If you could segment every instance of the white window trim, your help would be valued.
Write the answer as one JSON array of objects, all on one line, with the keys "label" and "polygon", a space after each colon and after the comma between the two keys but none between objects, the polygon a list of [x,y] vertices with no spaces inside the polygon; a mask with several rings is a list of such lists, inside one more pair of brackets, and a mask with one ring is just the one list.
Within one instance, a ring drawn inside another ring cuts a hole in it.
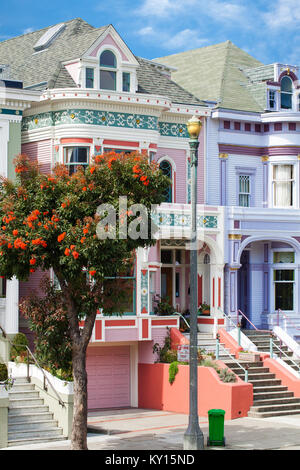
[{"label": "white window trim", "polygon": [[70,143],[61,145],[61,151],[60,160],[64,166],[65,165],[67,167],[71,166],[65,162],[65,149],[70,148],[80,147],[84,147],[89,149],[88,160],[87,165],[89,165],[91,161],[91,157],[93,154],[92,150],[93,148],[92,144],[83,142],[81,143],[78,142],[74,143]]},{"label": "white window trim", "polygon": [[[272,267],[270,273],[271,274],[270,279],[270,292],[272,292],[271,299],[271,312],[276,313],[278,312],[275,309],[275,286],[276,282],[274,280],[274,272],[278,270],[294,270],[294,280],[288,282],[293,282],[293,310],[285,310],[289,313],[293,313],[298,311],[298,299],[296,286],[298,285],[298,269],[297,252],[291,247],[285,247],[283,248],[274,248],[270,250]],[[274,252],[294,252],[294,263],[273,263],[274,257]]]},{"label": "white window trim", "polygon": [[[270,158],[269,173],[269,192],[268,190],[269,196],[269,207],[277,209],[283,209],[298,208],[298,202],[299,188],[298,190],[299,180],[298,176],[299,170],[299,163],[296,156],[288,158],[288,157],[277,156]],[[289,206],[274,206],[274,186],[273,173],[274,171],[273,166],[276,165],[294,165],[293,172],[293,205]]]}]

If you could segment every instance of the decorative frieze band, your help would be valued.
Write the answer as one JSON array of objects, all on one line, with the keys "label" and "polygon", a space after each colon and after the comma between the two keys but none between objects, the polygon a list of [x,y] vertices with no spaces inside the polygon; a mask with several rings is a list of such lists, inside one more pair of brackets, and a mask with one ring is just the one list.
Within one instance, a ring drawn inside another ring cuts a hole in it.
[{"label": "decorative frieze band", "polygon": [[130,128],[134,129],[153,130],[158,132],[163,136],[188,138],[188,134],[186,125],[177,123],[167,122],[159,122],[157,116],[146,115],[131,113],[115,112],[86,109],[75,109],[71,109],[46,112],[35,115],[24,117],[22,124],[22,131],[28,131],[40,129],[46,127],[58,126],[65,124],[83,124],[104,126],[109,127]]}]

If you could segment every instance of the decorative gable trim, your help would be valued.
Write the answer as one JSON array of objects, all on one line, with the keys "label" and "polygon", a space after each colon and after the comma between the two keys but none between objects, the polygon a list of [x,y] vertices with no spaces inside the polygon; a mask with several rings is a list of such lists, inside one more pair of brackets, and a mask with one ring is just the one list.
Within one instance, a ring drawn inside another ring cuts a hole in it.
[{"label": "decorative gable trim", "polygon": [[120,52],[123,61],[128,62],[128,63],[137,67],[140,66],[134,55],[112,25],[109,25],[108,27],[90,47],[81,58],[93,58],[98,56],[98,52],[101,48],[102,45],[106,44],[115,47]]}]

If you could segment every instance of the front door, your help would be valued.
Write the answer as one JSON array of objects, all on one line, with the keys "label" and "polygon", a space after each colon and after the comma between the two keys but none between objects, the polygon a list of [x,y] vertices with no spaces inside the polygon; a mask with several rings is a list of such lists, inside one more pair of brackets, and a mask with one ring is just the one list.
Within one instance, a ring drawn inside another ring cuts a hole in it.
[{"label": "front door", "polygon": [[161,270],[161,297],[164,298],[168,298],[170,304],[172,305],[173,303],[173,268],[169,267],[162,267]]}]

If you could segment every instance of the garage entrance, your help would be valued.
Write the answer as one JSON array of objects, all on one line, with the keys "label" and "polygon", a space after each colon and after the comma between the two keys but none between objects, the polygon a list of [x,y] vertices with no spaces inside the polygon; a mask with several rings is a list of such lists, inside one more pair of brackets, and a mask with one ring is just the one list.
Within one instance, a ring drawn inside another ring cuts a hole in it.
[{"label": "garage entrance", "polygon": [[130,407],[130,346],[115,346],[113,347],[101,347],[89,348],[87,352],[87,360],[86,364],[88,379],[88,410],[110,408]]}]

